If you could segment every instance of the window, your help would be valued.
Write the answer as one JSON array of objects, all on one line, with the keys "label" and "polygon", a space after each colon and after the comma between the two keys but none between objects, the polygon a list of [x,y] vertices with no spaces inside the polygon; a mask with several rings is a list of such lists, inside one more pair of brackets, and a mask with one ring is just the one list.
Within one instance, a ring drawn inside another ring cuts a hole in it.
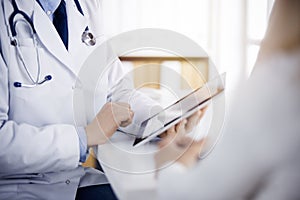
[{"label": "window", "polygon": [[112,36],[122,32],[140,28],[159,28],[172,30],[183,34],[189,37],[199,43],[207,46],[209,30],[209,0],[133,0],[103,0],[103,9],[106,35]]},{"label": "window", "polygon": [[264,35],[267,26],[269,13],[270,13],[274,0],[172,0],[102,0],[104,17],[105,30],[108,36],[113,36],[126,31],[141,28],[162,28],[172,30],[183,34],[195,41],[206,50],[217,67],[220,72],[227,71],[227,86],[233,88],[238,85],[239,81],[247,78],[251,71],[255,62],[261,41]]},{"label": "window", "polygon": [[246,48],[247,52],[246,61],[247,67],[246,72],[248,76],[251,72],[258,53],[261,41],[263,39],[266,29],[268,22],[269,17],[272,6],[273,6],[274,0],[247,0],[247,17],[246,15],[247,20],[246,33],[247,33],[246,40]]}]

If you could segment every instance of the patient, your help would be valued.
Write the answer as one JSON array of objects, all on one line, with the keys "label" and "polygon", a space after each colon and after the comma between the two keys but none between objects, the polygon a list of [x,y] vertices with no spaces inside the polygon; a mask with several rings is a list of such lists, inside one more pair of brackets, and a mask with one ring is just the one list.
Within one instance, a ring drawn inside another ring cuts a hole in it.
[{"label": "patient", "polygon": [[[220,143],[209,157],[203,161],[197,162],[197,156],[202,147],[203,142],[196,142],[171,166],[159,172],[158,181],[158,194],[160,199],[202,199],[206,200],[213,199],[265,199],[270,200],[281,199],[300,199],[300,175],[299,171],[300,167],[300,39],[300,0],[277,0],[274,5],[267,30],[254,71],[245,85],[240,88],[235,102],[229,112],[229,119],[224,126],[224,136]],[[156,161],[159,166],[166,148],[175,151],[180,151],[182,141],[190,139],[179,137],[175,138],[170,144],[172,137],[167,136],[160,145],[161,150],[156,156]]]}]

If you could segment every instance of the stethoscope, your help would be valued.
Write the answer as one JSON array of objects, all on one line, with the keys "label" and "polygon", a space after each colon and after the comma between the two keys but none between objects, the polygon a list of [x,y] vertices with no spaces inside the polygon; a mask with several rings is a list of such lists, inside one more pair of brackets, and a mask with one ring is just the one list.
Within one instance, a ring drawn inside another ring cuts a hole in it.
[{"label": "stethoscope", "polygon": [[[40,80],[41,70],[40,57],[39,52],[37,46],[37,39],[35,27],[34,28],[33,22],[29,16],[24,12],[20,10],[19,9],[16,3],[16,0],[12,0],[13,9],[14,9],[12,13],[9,18],[9,23],[11,34],[11,41],[10,39],[11,45],[12,45],[16,47],[17,53],[24,69],[27,75],[32,83],[30,84],[26,84],[19,82],[14,82],[14,87],[18,88],[22,87],[27,88],[32,88],[42,84],[52,79],[52,75],[47,75],[43,78],[45,79]],[[24,58],[21,51],[18,43],[17,34],[16,28],[17,22],[14,23],[14,20],[17,15],[21,15],[25,20],[26,23],[30,26],[32,33],[33,41],[37,57],[37,63],[38,65],[37,76],[35,80],[34,78],[28,69],[25,63]],[[81,39],[81,41],[84,43],[88,46],[94,46],[96,43],[96,39],[92,33],[89,30],[88,25],[82,34]],[[78,1],[79,0],[74,0],[74,1],[79,12],[83,15],[84,15],[81,7]]]}]

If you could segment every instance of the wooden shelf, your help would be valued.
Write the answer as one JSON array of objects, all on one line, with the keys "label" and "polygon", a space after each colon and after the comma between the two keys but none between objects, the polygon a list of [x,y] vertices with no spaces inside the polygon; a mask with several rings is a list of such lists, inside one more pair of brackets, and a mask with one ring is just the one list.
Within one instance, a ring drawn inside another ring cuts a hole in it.
[{"label": "wooden shelf", "polygon": [[[207,57],[188,57],[182,58],[184,57],[168,56],[152,56],[146,55],[148,56],[123,56],[119,59],[124,62],[131,62],[136,70],[134,72],[134,83],[136,88],[139,88],[143,86],[148,87],[159,89],[161,66],[163,62],[168,61],[178,61],[181,65],[181,74],[182,78],[181,83],[181,89],[196,88],[202,85],[207,80],[208,76],[208,64],[209,62]],[[148,67],[141,70],[138,68],[142,66],[146,66]],[[154,83],[152,84],[144,84],[146,83]]]}]

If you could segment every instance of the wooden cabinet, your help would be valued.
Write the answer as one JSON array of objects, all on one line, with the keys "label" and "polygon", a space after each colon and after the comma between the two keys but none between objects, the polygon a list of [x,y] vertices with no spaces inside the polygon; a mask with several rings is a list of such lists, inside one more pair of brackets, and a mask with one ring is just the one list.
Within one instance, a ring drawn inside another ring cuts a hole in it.
[{"label": "wooden cabinet", "polygon": [[[180,83],[180,89],[196,88],[202,85],[207,80],[208,76],[208,57],[189,57],[185,58],[177,57],[153,57],[131,56],[124,57],[119,57],[122,62],[131,62],[134,69],[133,72],[133,77],[134,83],[136,88],[145,87],[149,87],[158,89],[162,86],[160,86],[162,74],[162,68],[164,64],[169,61],[173,61],[179,63],[181,68],[179,72],[181,76]],[[143,84],[148,83],[150,84]]]}]

